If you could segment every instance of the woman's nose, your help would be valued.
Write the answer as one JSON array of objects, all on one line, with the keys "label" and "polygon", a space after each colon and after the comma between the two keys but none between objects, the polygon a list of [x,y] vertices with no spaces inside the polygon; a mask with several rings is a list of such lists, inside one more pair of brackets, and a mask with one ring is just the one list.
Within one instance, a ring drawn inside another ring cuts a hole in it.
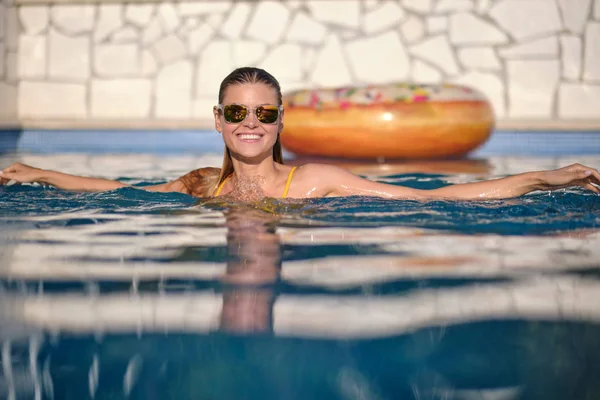
[{"label": "woman's nose", "polygon": [[254,110],[250,110],[245,120],[244,121],[245,125],[249,127],[253,127],[257,126],[258,122],[257,115],[256,117],[256,113]]}]

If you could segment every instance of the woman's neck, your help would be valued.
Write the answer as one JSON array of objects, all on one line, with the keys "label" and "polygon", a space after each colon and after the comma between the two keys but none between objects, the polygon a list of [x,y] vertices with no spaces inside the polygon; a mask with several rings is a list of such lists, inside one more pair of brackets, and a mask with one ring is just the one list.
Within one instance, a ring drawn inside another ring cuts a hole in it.
[{"label": "woman's neck", "polygon": [[231,194],[236,198],[245,202],[257,201],[263,198],[276,195],[274,186],[278,176],[278,170],[277,165],[272,157],[268,157],[259,162],[246,162],[232,156],[232,162],[234,170],[233,177],[233,190]]},{"label": "woman's neck", "polygon": [[232,162],[234,170],[234,174],[236,178],[253,177],[261,177],[267,182],[271,181],[276,178],[277,172],[276,163],[272,157],[266,157],[262,160],[258,162],[248,162],[244,160],[237,159],[232,157]]}]

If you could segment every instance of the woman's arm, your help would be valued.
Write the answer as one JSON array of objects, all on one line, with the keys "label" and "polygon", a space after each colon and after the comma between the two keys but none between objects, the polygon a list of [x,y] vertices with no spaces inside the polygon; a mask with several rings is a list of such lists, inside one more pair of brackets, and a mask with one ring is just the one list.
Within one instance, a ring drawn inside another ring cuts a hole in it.
[{"label": "woman's arm", "polygon": [[469,199],[476,200],[514,198],[536,190],[555,190],[561,188],[576,186],[585,188],[596,193],[600,193],[597,186],[600,185],[600,173],[595,169],[578,164],[574,164],[557,170],[530,172],[492,180],[470,183],[451,185],[436,189],[428,190],[423,190],[375,182],[364,179],[340,168],[328,165],[320,165],[312,164],[310,174],[316,174],[324,196],[340,196],[357,195],[396,198],[435,199]]},{"label": "woman's arm", "polygon": [[[83,177],[50,170],[46,170],[19,163],[15,163],[0,172],[0,184],[6,184],[12,180],[21,183],[27,183],[36,182],[50,185],[60,189],[73,191],[92,192],[96,192],[107,191],[129,186],[120,182],[101,178]],[[140,187],[138,188],[151,191],[167,192],[180,191],[186,187],[177,180],[159,185]]]}]

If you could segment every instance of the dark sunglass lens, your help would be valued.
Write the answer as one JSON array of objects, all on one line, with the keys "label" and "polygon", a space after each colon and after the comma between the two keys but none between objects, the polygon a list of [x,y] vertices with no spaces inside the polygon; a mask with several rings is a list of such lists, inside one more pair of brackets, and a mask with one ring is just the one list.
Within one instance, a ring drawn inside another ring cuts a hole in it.
[{"label": "dark sunglass lens", "polygon": [[276,106],[259,106],[256,111],[257,118],[261,123],[272,124],[276,122],[278,118],[279,111]]},{"label": "dark sunglass lens", "polygon": [[224,114],[225,121],[232,123],[239,123],[245,119],[248,111],[247,108],[241,105],[226,105],[223,110]]}]

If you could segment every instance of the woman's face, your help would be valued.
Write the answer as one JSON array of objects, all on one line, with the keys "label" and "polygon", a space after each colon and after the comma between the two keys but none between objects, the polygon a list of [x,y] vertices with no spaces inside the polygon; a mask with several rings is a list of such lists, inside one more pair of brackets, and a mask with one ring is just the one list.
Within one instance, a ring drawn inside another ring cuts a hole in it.
[{"label": "woman's face", "polygon": [[246,118],[238,123],[227,123],[222,112],[214,111],[216,130],[220,132],[226,145],[230,151],[232,157],[248,160],[261,160],[267,157],[272,157],[273,147],[283,127],[282,114],[274,124],[261,123],[258,119],[256,113],[256,107],[270,105],[278,106],[278,100],[276,92],[273,88],[261,83],[254,84],[239,84],[229,86],[226,90],[222,105],[234,104],[247,106],[248,110]]}]

